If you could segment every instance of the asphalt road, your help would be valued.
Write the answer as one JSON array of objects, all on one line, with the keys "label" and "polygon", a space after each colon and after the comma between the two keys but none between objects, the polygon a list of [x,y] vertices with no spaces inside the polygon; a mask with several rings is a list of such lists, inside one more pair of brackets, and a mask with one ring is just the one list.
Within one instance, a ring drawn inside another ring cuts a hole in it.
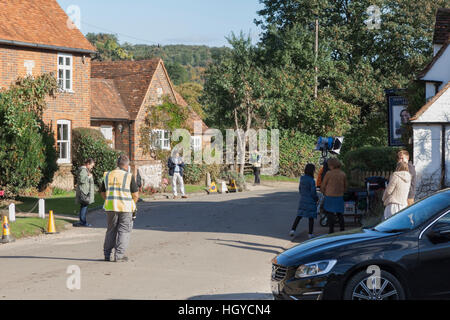
[{"label": "asphalt road", "polygon": [[[88,215],[88,221],[95,226],[91,229],[72,228],[60,234],[27,239],[0,246],[0,299],[244,299],[271,299],[270,288],[271,260],[277,254],[305,239],[307,221],[302,221],[298,229],[298,236],[293,243],[287,235],[295,215],[298,198],[297,185],[236,194],[196,196],[186,200],[165,200],[140,203],[138,217],[135,223],[128,254],[130,259],[128,263],[104,262],[102,249],[106,223],[105,213],[98,211]],[[79,266],[81,289],[67,289],[68,266]]]}]

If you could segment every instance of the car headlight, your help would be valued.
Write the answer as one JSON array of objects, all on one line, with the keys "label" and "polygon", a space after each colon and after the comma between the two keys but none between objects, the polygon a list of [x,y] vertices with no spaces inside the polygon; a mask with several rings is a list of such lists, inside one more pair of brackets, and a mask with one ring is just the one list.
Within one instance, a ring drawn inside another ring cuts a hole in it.
[{"label": "car headlight", "polygon": [[320,275],[326,274],[326,273],[330,272],[337,262],[337,260],[324,260],[322,261],[321,261],[310,263],[305,264],[298,267],[296,272],[295,275],[296,278],[302,278]]}]

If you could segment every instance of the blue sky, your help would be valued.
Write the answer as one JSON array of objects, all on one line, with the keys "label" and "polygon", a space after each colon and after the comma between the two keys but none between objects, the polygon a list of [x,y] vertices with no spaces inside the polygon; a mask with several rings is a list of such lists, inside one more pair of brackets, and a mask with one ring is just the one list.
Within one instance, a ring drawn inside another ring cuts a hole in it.
[{"label": "blue sky", "polygon": [[117,33],[121,42],[153,44],[179,44],[217,46],[222,46],[227,44],[225,37],[232,32],[238,33],[242,30],[246,33],[250,32],[255,43],[261,30],[253,22],[257,16],[256,12],[263,7],[258,0],[133,0],[126,1],[120,0],[57,0],[61,7],[66,10],[72,5],[79,6],[81,15],[81,31],[85,34],[89,32],[97,32]]}]

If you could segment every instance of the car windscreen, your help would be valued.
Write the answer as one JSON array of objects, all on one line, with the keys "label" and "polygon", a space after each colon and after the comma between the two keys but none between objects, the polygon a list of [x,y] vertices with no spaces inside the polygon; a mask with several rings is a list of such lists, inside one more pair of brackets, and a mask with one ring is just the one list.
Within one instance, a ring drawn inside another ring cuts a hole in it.
[{"label": "car windscreen", "polygon": [[374,230],[382,232],[395,232],[408,230],[412,230],[426,221],[435,215],[447,209],[450,209],[450,191],[446,191],[444,192],[438,193],[424,199],[406,208],[390,218],[382,222],[375,227]]}]

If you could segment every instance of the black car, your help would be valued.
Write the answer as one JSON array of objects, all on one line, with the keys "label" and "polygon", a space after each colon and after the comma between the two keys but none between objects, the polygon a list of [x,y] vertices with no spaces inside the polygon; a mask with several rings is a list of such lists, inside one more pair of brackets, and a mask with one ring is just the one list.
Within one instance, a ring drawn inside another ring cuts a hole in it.
[{"label": "black car", "polygon": [[450,188],[434,194],[407,208],[372,228],[365,228],[319,237],[300,244],[280,254],[273,260],[272,273],[272,291],[275,299],[303,300],[308,299],[389,300],[416,299],[437,299],[450,298]]}]

